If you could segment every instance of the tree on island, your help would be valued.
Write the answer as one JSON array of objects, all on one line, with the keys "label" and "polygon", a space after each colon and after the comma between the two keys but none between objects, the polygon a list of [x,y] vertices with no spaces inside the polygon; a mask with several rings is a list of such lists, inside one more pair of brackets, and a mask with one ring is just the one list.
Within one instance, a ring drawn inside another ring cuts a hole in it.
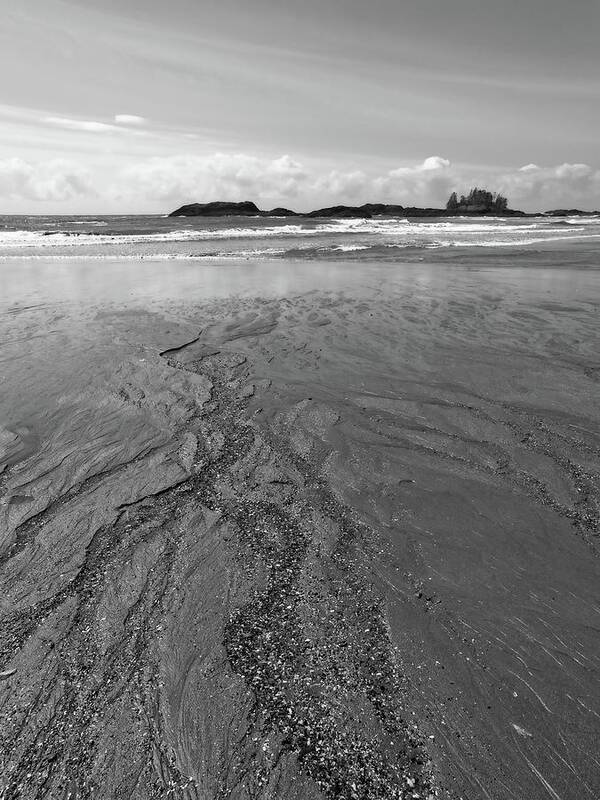
[{"label": "tree on island", "polygon": [[467,196],[464,195],[458,200],[456,192],[452,193],[446,205],[447,210],[453,212],[461,211],[472,212],[502,212],[507,210],[508,205],[507,198],[498,193],[493,193],[487,190],[474,187]]},{"label": "tree on island", "polygon": [[447,202],[446,207],[447,211],[453,211],[457,210],[459,205],[456,192],[453,192],[450,196]]}]

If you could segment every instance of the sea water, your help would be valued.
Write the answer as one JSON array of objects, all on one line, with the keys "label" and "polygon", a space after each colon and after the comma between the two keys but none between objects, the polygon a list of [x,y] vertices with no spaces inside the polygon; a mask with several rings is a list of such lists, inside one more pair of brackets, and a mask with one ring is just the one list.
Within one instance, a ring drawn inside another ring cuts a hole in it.
[{"label": "sea water", "polygon": [[543,250],[600,244],[600,216],[555,218],[546,216],[518,218],[471,217],[439,218],[306,219],[301,218],[235,217],[211,218],[119,215],[115,216],[0,216],[0,260],[19,258],[76,258],[80,259],[149,258],[187,259],[228,258],[367,259],[381,260],[430,258],[433,251],[449,251],[458,248]]}]

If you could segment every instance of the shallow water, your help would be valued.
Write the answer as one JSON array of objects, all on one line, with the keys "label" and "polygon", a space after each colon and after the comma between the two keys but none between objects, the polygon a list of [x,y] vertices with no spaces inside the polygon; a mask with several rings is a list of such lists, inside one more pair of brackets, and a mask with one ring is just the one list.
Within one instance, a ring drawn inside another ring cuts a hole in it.
[{"label": "shallow water", "polygon": [[600,252],[589,246],[577,246],[567,250],[517,251],[507,254],[488,249],[476,252],[455,249],[436,260],[432,253],[416,261],[339,260],[297,259],[274,260],[256,259],[131,259],[106,258],[99,261],[76,257],[58,260],[47,257],[31,258],[6,258],[0,261],[0,308],[51,302],[73,302],[89,306],[99,302],[160,304],[168,302],[235,296],[276,297],[316,290],[364,292],[391,287],[431,286],[432,292],[443,292],[459,282],[471,281],[480,287],[512,284],[517,292],[550,294],[563,301],[595,302],[600,270]]}]

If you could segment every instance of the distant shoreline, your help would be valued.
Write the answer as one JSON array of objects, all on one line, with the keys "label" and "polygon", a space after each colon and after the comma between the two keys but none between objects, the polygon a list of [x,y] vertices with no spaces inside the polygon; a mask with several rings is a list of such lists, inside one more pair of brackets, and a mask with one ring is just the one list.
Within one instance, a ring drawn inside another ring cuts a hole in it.
[{"label": "distant shoreline", "polygon": [[369,219],[375,217],[492,217],[523,218],[543,216],[593,216],[600,215],[600,211],[585,211],[577,209],[557,209],[541,212],[525,212],[520,210],[506,209],[500,211],[496,209],[482,210],[423,208],[418,207],[376,203],[367,203],[360,206],[337,205],[306,212],[297,212],[281,206],[270,210],[262,210],[251,201],[233,202],[215,201],[207,203],[196,203],[186,204],[171,212],[166,216],[173,217],[208,217],[243,216],[318,218],[358,218]]}]

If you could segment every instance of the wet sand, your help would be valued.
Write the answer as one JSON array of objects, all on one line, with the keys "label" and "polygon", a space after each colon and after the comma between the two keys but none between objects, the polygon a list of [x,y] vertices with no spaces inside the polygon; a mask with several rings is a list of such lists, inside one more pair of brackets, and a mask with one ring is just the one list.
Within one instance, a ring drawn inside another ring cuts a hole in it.
[{"label": "wet sand", "polygon": [[2,263],[0,377],[0,798],[460,798],[592,800],[600,795],[599,617],[600,437],[599,376],[600,272],[584,267],[437,264],[201,263],[58,263]]}]

